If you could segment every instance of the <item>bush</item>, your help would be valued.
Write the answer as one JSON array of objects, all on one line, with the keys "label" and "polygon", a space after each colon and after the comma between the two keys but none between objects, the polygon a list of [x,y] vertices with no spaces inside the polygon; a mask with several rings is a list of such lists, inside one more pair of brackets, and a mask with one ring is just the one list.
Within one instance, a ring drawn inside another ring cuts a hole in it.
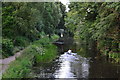
[{"label": "bush", "polygon": [[50,43],[50,39],[47,37],[45,37],[41,39],[37,41],[36,41],[27,48],[24,50],[23,54],[28,54],[26,55],[30,54],[34,54],[34,59],[36,63],[43,62],[48,62],[52,60],[56,57],[57,53],[56,55],[57,49],[58,48],[54,45]]},{"label": "bush", "polygon": [[20,36],[19,36],[15,38],[14,45],[17,46],[25,47],[29,45],[30,44],[30,40],[27,38]]},{"label": "bush", "polygon": [[59,39],[59,36],[55,34],[51,36],[52,40],[57,41],[55,40]]},{"label": "bush", "polygon": [[43,45],[44,46],[50,43],[50,41],[49,37],[46,36],[42,38],[41,39],[34,42],[33,44],[39,45]]},{"label": "bush", "polygon": [[41,45],[37,46],[39,45],[31,45],[25,49],[23,53],[24,54],[28,54],[26,55],[30,54],[34,55],[33,54],[35,55],[36,54],[42,54],[43,53],[43,49]]},{"label": "bush", "polygon": [[34,42],[33,43],[33,44],[46,46],[47,45],[51,42],[55,41],[60,38],[59,37],[59,36],[55,34],[50,37],[52,38],[47,37],[49,36],[43,35],[45,36],[41,38],[41,39]]},{"label": "bush", "polygon": [[16,46],[15,48],[14,46],[13,53],[15,54],[16,52],[20,52],[19,51],[24,49],[24,47]]},{"label": "bush", "polygon": [[3,39],[2,42],[2,53],[3,57],[6,57],[14,55],[13,54],[13,46],[14,48],[13,43],[10,39]]},{"label": "bush", "polygon": [[43,31],[39,33],[40,38],[44,38],[45,35],[46,37],[45,31],[44,33]]}]

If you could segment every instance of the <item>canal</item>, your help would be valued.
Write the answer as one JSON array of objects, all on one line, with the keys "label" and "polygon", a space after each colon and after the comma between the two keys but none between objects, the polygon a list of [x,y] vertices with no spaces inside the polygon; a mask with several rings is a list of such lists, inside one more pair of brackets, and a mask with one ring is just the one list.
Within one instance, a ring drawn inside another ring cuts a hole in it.
[{"label": "canal", "polygon": [[[32,76],[33,74],[35,78],[67,78],[65,79],[70,78],[74,78],[72,79],[81,78],[86,78],[84,79],[93,78],[120,78],[120,65],[118,64],[112,63],[105,60],[107,59],[93,59],[93,57],[88,55],[90,53],[86,53],[87,56],[83,56],[83,53],[79,53],[78,50],[80,48],[80,44],[79,43],[74,41],[73,39],[69,38],[64,41],[60,40],[54,44],[57,46],[58,46],[58,57],[51,62],[49,63],[43,63],[35,64],[32,70]],[[69,54],[67,51],[69,50],[70,48],[72,51],[73,52]]]}]

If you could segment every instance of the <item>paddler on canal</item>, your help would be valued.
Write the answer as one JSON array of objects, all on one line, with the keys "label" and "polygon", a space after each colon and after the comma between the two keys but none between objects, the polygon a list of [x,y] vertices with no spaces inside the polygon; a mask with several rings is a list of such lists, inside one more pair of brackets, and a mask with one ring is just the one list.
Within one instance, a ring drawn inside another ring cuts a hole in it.
[{"label": "paddler on canal", "polygon": [[67,53],[69,54],[72,53],[72,50],[69,49]]},{"label": "paddler on canal", "polygon": [[66,53],[72,55],[77,55],[77,53],[73,53],[72,50],[69,49]]}]

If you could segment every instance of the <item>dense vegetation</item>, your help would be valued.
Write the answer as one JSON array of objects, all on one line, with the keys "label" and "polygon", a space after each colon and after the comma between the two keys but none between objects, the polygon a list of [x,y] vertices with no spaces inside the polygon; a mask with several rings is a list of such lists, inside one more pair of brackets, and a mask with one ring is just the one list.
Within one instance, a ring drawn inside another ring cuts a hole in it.
[{"label": "dense vegetation", "polygon": [[[28,76],[31,71],[32,66],[37,63],[44,62],[49,62],[54,59],[57,55],[57,47],[51,43],[59,38],[59,36],[55,34],[57,33],[58,29],[60,29],[59,26],[65,24],[62,21],[64,14],[65,7],[60,3],[56,3],[54,2],[50,3],[44,2],[39,3],[15,2],[9,2],[11,3],[4,2],[6,3],[2,3],[2,27],[2,57],[5,58],[14,55],[14,53],[15,53],[23,49],[24,49],[21,56],[19,57],[9,65],[9,67],[3,75],[2,77],[5,78],[17,78],[28,77]],[[63,24],[61,24],[62,22]]]},{"label": "dense vegetation", "polygon": [[85,3],[73,2],[69,5],[70,11],[67,13],[65,13],[65,6],[58,2],[39,2],[35,3],[35,2],[30,3],[24,2],[3,2],[2,5],[2,44],[2,51],[0,49],[0,52],[2,52],[2,56],[4,58],[11,56],[15,53],[23,49],[24,49],[21,56],[11,63],[9,67],[3,75],[3,78],[17,78],[34,77],[32,76],[28,76],[30,75],[32,66],[37,63],[45,62],[49,62],[53,60],[56,56],[57,51],[57,47],[51,43],[59,38],[59,35],[55,35],[60,33],[60,29],[65,30],[63,34],[68,34],[73,37],[74,35],[74,39],[79,41],[82,46],[82,48],[79,47],[79,51],[85,53],[82,55],[88,54],[93,56],[94,54],[94,58],[99,58],[95,56],[104,56],[115,62],[120,62],[120,34],[119,36],[120,30],[119,31],[120,25],[120,3],[107,3],[103,2],[99,3]]},{"label": "dense vegetation", "polygon": [[69,28],[69,32],[70,30],[73,34],[74,32],[74,38],[80,40],[80,44],[81,43],[85,45],[86,45],[86,49],[90,49],[91,53],[97,55],[105,55],[109,58],[113,58],[116,62],[120,62],[120,28],[120,5],[119,1],[118,3],[113,2],[115,3],[102,2],[100,3],[84,3],[74,2],[69,5],[70,10],[67,14],[66,21],[66,27]]},{"label": "dense vegetation", "polygon": [[2,77],[5,78],[20,78],[31,77],[35,77],[32,75],[30,76],[32,66],[37,63],[41,63],[45,62],[44,63],[52,61],[56,56],[57,54],[57,47],[51,43],[49,43],[56,39],[58,38],[54,37],[52,39],[48,39],[50,38],[46,36],[45,37],[41,39],[34,42],[26,48],[24,50],[22,53],[23,54],[19,57],[13,62],[9,65],[9,67],[3,75]]},{"label": "dense vegetation", "polygon": [[2,38],[2,54],[3,58],[6,57],[13,55],[14,55],[14,53],[26,47],[32,42],[36,40],[41,39],[44,35],[44,34],[49,36],[50,37],[56,33],[57,33],[56,30],[59,29],[59,23],[61,23],[63,15],[65,8],[61,3],[49,2],[50,3],[44,2],[37,3],[33,2],[31,3],[23,2],[3,2],[2,5]]}]

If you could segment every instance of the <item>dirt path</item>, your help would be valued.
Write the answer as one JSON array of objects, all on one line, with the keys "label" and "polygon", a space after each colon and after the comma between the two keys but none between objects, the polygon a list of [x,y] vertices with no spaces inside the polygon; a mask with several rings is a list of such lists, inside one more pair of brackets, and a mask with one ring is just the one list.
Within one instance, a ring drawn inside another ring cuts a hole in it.
[{"label": "dirt path", "polygon": [[3,72],[4,73],[6,69],[7,69],[9,65],[12,61],[16,60],[16,58],[20,56],[22,54],[23,50],[21,50],[21,51],[16,53],[14,56],[10,56],[10,57],[4,59],[0,59],[0,74],[1,76]]}]

